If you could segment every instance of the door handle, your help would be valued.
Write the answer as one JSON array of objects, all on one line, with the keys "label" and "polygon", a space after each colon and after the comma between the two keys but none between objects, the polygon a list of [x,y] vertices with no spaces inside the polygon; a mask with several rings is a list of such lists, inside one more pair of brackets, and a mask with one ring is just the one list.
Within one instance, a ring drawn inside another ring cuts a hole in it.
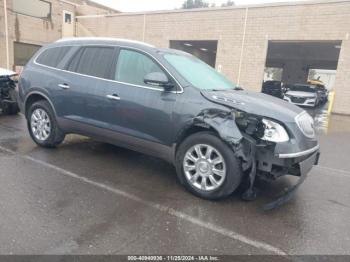
[{"label": "door handle", "polygon": [[71,87],[67,84],[59,84],[58,86],[63,89],[68,89]]},{"label": "door handle", "polygon": [[109,99],[114,100],[120,100],[120,97],[118,95],[114,94],[113,95],[109,95],[105,96]]}]

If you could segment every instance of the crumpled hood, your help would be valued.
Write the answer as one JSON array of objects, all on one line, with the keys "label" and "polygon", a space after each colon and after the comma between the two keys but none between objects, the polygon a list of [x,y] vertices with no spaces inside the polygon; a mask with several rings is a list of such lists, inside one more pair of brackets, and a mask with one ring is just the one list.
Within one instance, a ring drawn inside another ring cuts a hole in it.
[{"label": "crumpled hood", "polygon": [[243,90],[234,90],[212,91],[208,91],[202,90],[201,92],[204,97],[209,100],[215,103],[221,104],[227,106],[249,113],[259,115],[278,120],[282,122],[295,122],[295,117],[303,111],[302,109],[281,99],[276,98],[272,96],[256,92],[249,91]]}]

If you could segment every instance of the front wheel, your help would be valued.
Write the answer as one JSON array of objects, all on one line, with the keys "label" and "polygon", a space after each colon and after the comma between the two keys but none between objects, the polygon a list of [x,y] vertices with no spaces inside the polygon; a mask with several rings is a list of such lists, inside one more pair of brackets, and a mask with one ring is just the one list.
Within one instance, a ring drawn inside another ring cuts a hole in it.
[{"label": "front wheel", "polygon": [[48,102],[44,100],[40,100],[32,104],[29,109],[28,114],[27,123],[29,132],[31,137],[35,143],[43,147],[54,147],[60,144],[64,139],[65,135],[60,129],[57,124],[55,116],[51,107]]},{"label": "front wheel", "polygon": [[227,197],[238,187],[241,181],[243,172],[242,172],[240,160],[236,157],[232,149],[212,132],[201,132],[190,136],[184,140],[182,144],[180,145],[176,155],[176,166],[178,177],[182,184],[191,192],[199,197],[211,200],[220,199]]}]

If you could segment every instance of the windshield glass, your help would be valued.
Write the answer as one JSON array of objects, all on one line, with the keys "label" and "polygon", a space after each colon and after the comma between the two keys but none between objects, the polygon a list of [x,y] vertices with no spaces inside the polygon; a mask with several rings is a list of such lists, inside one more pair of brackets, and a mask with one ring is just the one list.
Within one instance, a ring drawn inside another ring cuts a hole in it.
[{"label": "windshield glass", "polygon": [[227,79],[221,74],[216,71],[216,70],[200,60],[191,55],[169,54],[169,53],[164,55],[164,57],[178,72],[183,77],[195,87],[202,90],[221,90],[234,89],[235,85]]},{"label": "windshield glass", "polygon": [[295,91],[310,92],[315,93],[316,91],[316,89],[311,87],[312,86],[304,85],[296,85],[292,86],[288,89],[291,91]]}]

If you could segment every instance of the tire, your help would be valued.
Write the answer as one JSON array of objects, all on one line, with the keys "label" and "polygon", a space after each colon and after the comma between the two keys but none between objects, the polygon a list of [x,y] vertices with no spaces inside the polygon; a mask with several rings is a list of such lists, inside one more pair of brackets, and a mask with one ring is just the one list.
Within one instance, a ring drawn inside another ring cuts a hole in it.
[{"label": "tire", "polygon": [[9,115],[14,115],[18,113],[19,112],[19,108],[17,104],[15,103],[3,103],[3,106],[2,110],[4,114]]},{"label": "tire", "polygon": [[[225,198],[232,194],[237,189],[241,182],[243,174],[241,166],[241,162],[235,155],[232,149],[212,132],[200,132],[190,136],[183,141],[177,150],[175,164],[178,177],[180,181],[186,188],[190,192],[199,197],[210,200],[216,200]],[[194,155],[198,145],[200,145],[202,155],[207,153],[206,147],[214,149],[211,154],[209,164],[206,164],[206,160],[197,161],[196,164],[188,157],[187,153],[192,152],[191,159]],[[213,167],[217,170],[220,169],[221,173],[225,173],[224,178],[214,175],[212,162],[213,163],[222,156],[223,162]],[[203,177],[208,187],[203,191],[202,182]],[[201,178],[195,179],[197,172],[200,174],[205,174]],[[217,185],[211,183],[212,179],[210,176],[213,176]],[[187,168],[193,168],[194,165],[198,167],[194,170],[188,170]],[[191,181],[189,177],[195,180],[195,182]],[[191,172],[195,174],[191,177]],[[184,166],[186,165],[187,173]],[[208,169],[211,171],[206,171]]]},{"label": "tire", "polygon": [[[58,126],[53,110],[50,105],[46,100],[40,100],[30,105],[27,116],[27,125],[30,135],[34,142],[40,146],[50,148],[55,147],[64,141],[65,135]],[[37,134],[33,128],[33,123],[39,123],[35,119],[41,112],[45,112],[40,115],[46,114],[45,120],[45,124],[42,124],[42,126],[45,125],[45,132],[41,137]],[[50,122],[47,125],[47,120]]]}]

